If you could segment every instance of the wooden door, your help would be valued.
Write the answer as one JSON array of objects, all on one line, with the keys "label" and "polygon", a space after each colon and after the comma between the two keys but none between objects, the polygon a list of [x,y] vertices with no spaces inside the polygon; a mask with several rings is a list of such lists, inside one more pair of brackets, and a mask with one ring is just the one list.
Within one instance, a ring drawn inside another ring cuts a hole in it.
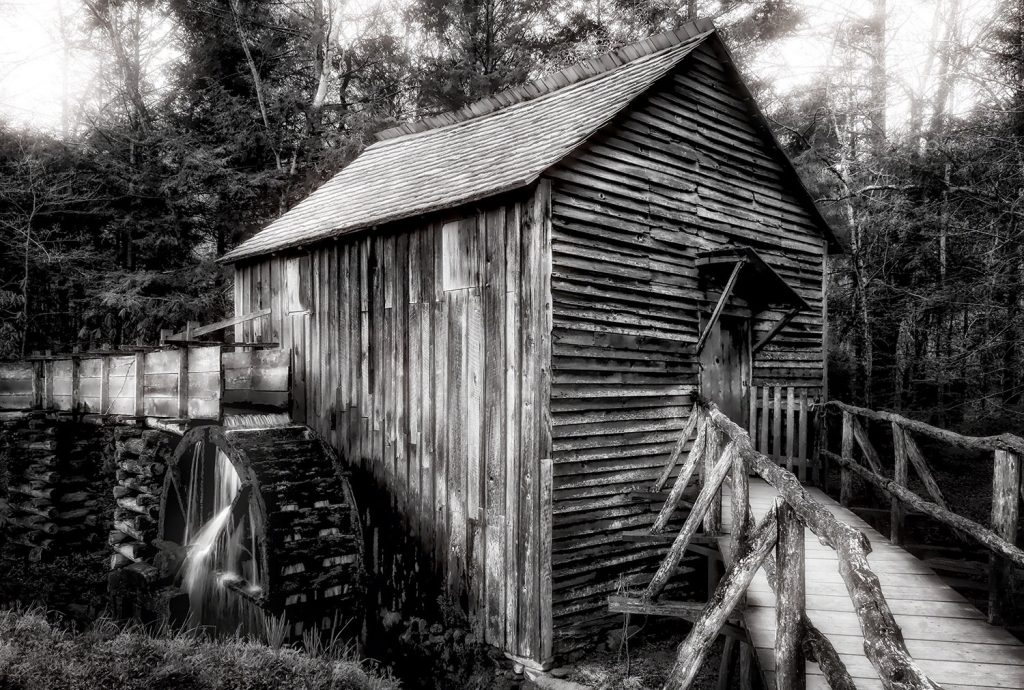
[{"label": "wooden door", "polygon": [[711,332],[700,357],[701,372],[700,377],[702,395],[719,406],[721,410],[741,427],[746,428],[746,420],[750,382],[750,332],[749,319],[733,316],[722,315]]}]

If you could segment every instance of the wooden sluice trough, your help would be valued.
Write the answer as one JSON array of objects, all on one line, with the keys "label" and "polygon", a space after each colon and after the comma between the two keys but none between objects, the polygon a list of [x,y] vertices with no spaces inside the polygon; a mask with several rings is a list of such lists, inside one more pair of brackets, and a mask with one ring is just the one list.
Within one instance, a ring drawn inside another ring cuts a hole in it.
[{"label": "wooden sluice trough", "polygon": [[131,352],[89,352],[33,357],[13,362],[0,362],[0,410],[49,410],[90,414],[197,420],[222,420],[226,410],[249,408],[287,412],[289,403],[289,351],[264,344],[237,349],[223,344],[184,344],[141,349]]}]

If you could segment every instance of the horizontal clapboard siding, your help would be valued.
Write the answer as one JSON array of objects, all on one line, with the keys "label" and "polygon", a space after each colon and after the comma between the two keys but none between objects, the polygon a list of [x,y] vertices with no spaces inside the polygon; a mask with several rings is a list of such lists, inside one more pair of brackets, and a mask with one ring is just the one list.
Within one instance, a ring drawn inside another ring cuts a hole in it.
[{"label": "horizontal clapboard siding", "polygon": [[[541,659],[551,655],[550,525],[551,445],[548,416],[550,363],[550,198],[548,182],[533,191],[438,219],[425,219],[318,246],[305,253],[236,266],[236,313],[270,307],[270,319],[240,325],[240,338],[275,341],[292,350],[292,415],[331,440],[343,458],[362,468],[385,488],[409,535],[432,560],[452,595],[466,596],[488,642],[514,654]],[[380,549],[400,551],[405,545],[382,544]]]},{"label": "horizontal clapboard siding", "polygon": [[[607,598],[621,584],[645,584],[665,550],[624,541],[621,532],[649,527],[654,518],[648,507],[630,500],[630,491],[650,489],[683,425],[700,382],[694,353],[701,311],[709,312],[717,295],[706,295],[699,284],[695,260],[701,251],[734,243],[753,247],[809,302],[813,311],[800,314],[754,359],[753,384],[797,386],[813,397],[822,386],[822,279],[825,244],[820,230],[784,179],[783,169],[752,125],[746,108],[709,47],[700,47],[677,71],[565,162],[546,173],[552,181],[552,425],[554,470],[553,579],[556,647],[600,624]],[[755,343],[785,312],[771,309],[758,314],[753,325]]]}]

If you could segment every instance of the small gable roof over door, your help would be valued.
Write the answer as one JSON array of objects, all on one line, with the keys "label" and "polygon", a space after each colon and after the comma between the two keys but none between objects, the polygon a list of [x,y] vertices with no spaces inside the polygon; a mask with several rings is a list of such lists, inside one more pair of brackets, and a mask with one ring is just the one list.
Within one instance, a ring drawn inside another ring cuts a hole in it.
[{"label": "small gable roof over door", "polygon": [[[220,259],[227,263],[303,245],[377,225],[458,206],[533,184],[542,173],[569,155],[678,65],[697,47],[712,39],[727,53],[710,21],[698,21],[631,45],[525,85],[488,97],[459,111],[390,129],[343,170],[275,221]],[[825,220],[821,217],[754,106],[751,113],[760,123],[833,248],[837,246]]]},{"label": "small gable roof over door", "polygon": [[733,292],[746,300],[756,312],[773,305],[781,306],[799,311],[810,311],[811,307],[788,282],[773,269],[754,249],[747,247],[729,247],[699,253],[696,262],[700,274],[716,287],[724,285],[737,265],[742,261],[742,269],[738,275]]}]

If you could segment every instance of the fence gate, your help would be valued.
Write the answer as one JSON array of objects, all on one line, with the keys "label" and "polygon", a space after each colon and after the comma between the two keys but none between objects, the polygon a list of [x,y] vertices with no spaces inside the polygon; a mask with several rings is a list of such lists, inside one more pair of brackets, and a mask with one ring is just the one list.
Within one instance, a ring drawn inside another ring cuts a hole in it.
[{"label": "fence gate", "polygon": [[800,480],[820,484],[820,470],[816,460],[812,458],[814,441],[817,429],[817,412],[821,408],[817,399],[809,397],[807,389],[790,386],[764,386],[751,386],[749,402],[748,432],[756,450],[772,459],[798,476]]}]

